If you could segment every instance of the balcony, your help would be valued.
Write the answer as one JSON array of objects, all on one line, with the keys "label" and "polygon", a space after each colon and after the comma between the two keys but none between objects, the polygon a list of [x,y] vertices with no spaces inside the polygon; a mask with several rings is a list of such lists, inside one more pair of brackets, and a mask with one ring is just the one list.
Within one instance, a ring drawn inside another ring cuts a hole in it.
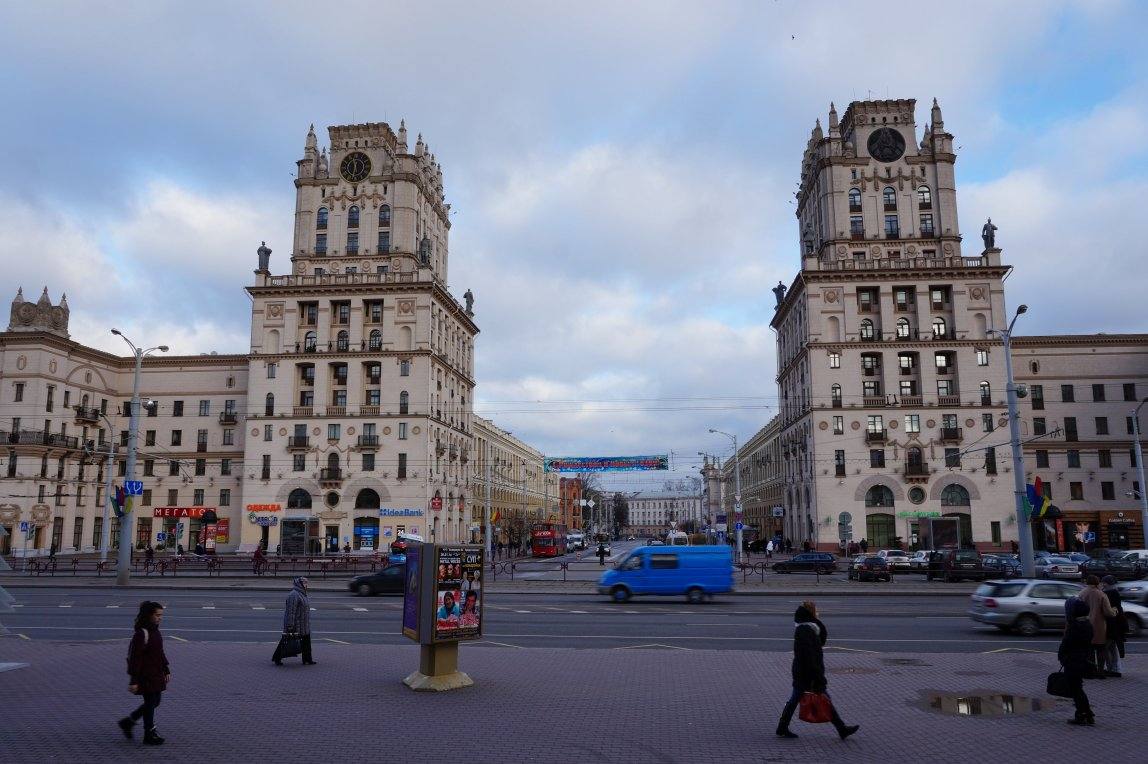
[{"label": "balcony", "polygon": [[310,447],[309,435],[297,435],[288,437],[288,450],[304,450]]},{"label": "balcony", "polygon": [[348,413],[345,405],[331,405],[326,407],[326,416],[344,416]]},{"label": "balcony", "polygon": [[305,375],[301,376],[300,381],[300,385],[307,387],[313,387],[315,383],[315,378],[313,374],[309,375]]},{"label": "balcony", "polygon": [[874,304],[870,302],[860,302],[858,308],[859,312],[865,313],[869,313],[874,312]]},{"label": "balcony", "polygon": [[997,474],[997,468],[995,460],[993,461],[986,461],[984,466],[986,475],[992,476]]},{"label": "balcony", "polygon": [[919,395],[902,395],[900,398],[900,402],[902,406],[910,406],[919,407],[923,405],[923,397]]},{"label": "balcony", "polygon": [[452,462],[458,458],[458,448],[456,444],[451,444],[449,447],[449,458]]},{"label": "balcony", "polygon": [[913,303],[905,301],[907,302],[896,302],[894,306],[894,312],[905,313],[914,311]]},{"label": "balcony", "polygon": [[931,227],[926,227],[921,229],[920,236],[926,238],[935,238],[935,229]]},{"label": "balcony", "polygon": [[362,435],[357,438],[357,447],[361,449],[379,449],[379,437],[376,435]]},{"label": "balcony", "polygon": [[233,411],[224,411],[219,414],[219,423],[222,425],[236,425],[238,420],[237,413]]},{"label": "balcony", "polygon": [[890,240],[896,240],[900,239],[900,234],[899,230],[885,230],[885,239]]},{"label": "balcony", "polygon": [[844,464],[836,464],[835,467],[835,477],[846,477],[846,468]]},{"label": "balcony", "polygon": [[380,406],[377,404],[365,404],[360,407],[359,412],[360,416],[379,416],[380,412]]},{"label": "balcony", "polygon": [[381,246],[381,245],[376,248],[376,254],[383,255],[389,254],[391,250],[389,246]]},{"label": "balcony", "polygon": [[942,332],[932,331],[932,339],[935,341],[952,341],[956,339],[954,330],[949,330]]},{"label": "balcony", "polygon": [[851,240],[856,241],[865,241],[864,231],[851,231],[850,236]]},{"label": "balcony", "polygon": [[992,402],[991,396],[983,395],[980,398],[980,405],[988,407],[993,405]]},{"label": "balcony", "polygon": [[[866,443],[886,442],[887,438],[886,430],[882,429],[868,430],[867,429],[865,437]],[[883,405],[883,399],[878,399],[881,400]]]},{"label": "balcony", "polygon": [[341,467],[327,467],[320,470],[320,484],[326,484],[325,487],[333,485],[341,484],[343,479]]},{"label": "balcony", "polygon": [[960,406],[961,404],[960,396],[950,395],[940,395],[938,399],[938,404],[941,406]]},{"label": "balcony", "polygon": [[313,251],[316,256],[325,256],[327,253],[327,247],[315,247]]},{"label": "balcony", "polygon": [[842,408],[842,400],[839,398],[833,398],[831,404],[832,408]]},{"label": "balcony", "polygon": [[927,463],[911,463],[905,465],[903,474],[906,479],[912,481],[916,480],[927,479],[930,473],[929,468]]},{"label": "balcony", "polygon": [[79,423],[98,424],[100,415],[99,409],[94,408],[90,408],[78,405],[75,409],[75,421]]},{"label": "balcony", "polygon": [[359,248],[356,246],[348,246],[346,249],[346,255],[350,255],[357,256],[359,252]]},{"label": "balcony", "polygon": [[941,427],[941,440],[944,441],[955,442],[963,440],[963,429],[959,427]]},{"label": "balcony", "polygon": [[9,444],[26,445],[36,445],[52,447],[59,447],[73,449],[79,448],[79,442],[78,438],[48,432],[20,430],[22,431],[9,433],[7,440]]},{"label": "balcony", "polygon": [[881,395],[863,395],[863,406],[868,407],[884,407],[888,405],[887,399]]},{"label": "balcony", "polygon": [[313,406],[307,405],[297,406],[293,407],[293,416],[298,417],[309,417],[313,415]]},{"label": "balcony", "polygon": [[876,342],[880,340],[880,335],[876,334],[872,334],[864,335],[864,334],[859,337],[860,342]]},{"label": "balcony", "polygon": [[207,442],[197,442],[196,447],[196,452],[205,452],[208,450],[208,446]]}]

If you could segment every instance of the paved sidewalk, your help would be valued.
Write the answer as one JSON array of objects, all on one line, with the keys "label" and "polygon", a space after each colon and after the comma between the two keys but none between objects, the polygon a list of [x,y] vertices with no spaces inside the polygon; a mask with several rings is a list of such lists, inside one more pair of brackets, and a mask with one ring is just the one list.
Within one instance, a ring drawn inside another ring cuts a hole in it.
[{"label": "paved sidewalk", "polygon": [[[444,694],[414,694],[399,681],[417,665],[417,648],[316,643],[317,667],[302,667],[296,658],[280,669],[269,662],[272,645],[167,642],[174,680],[158,711],[159,728],[169,741],[161,750],[149,750],[124,740],[114,724],[136,701],[125,691],[124,640],[101,643],[49,643],[0,638],[0,663],[28,663],[27,667],[1,670],[0,762],[59,761],[328,762],[536,762],[589,763],[801,761],[1061,761],[1069,751],[1087,752],[1088,761],[1144,762],[1143,712],[1148,659],[1130,657],[1125,679],[1086,684],[1099,720],[1095,729],[1066,726],[1070,703],[1043,696],[1044,677],[1054,668],[1052,655],[1017,652],[972,655],[925,654],[891,657],[834,650],[827,651],[830,690],[846,721],[863,725],[856,737],[840,742],[829,725],[793,724],[800,739],[785,741],[773,736],[777,713],[789,692],[788,654],[640,649],[597,650],[513,649],[490,645],[464,645],[460,665],[475,679],[475,687]],[[1041,699],[1048,707],[1025,716],[979,717],[946,716],[928,708],[929,691],[1011,693]]]}]

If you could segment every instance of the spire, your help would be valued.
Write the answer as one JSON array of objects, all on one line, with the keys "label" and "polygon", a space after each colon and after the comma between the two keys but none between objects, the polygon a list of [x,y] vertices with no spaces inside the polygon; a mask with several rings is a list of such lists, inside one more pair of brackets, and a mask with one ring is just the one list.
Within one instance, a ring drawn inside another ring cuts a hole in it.
[{"label": "spire", "polygon": [[415,148],[415,156],[422,156],[425,152],[425,145],[423,141],[422,135],[420,132],[417,137]]},{"label": "spire", "polygon": [[933,99],[931,114],[931,121],[934,129],[943,130],[944,127],[941,109],[936,98]]},{"label": "spire", "polygon": [[407,153],[407,130],[405,126],[405,119],[400,119],[400,125],[397,137],[398,144],[398,148],[401,153]]},{"label": "spire", "polygon": [[37,302],[37,306],[51,307],[51,301],[48,292],[47,288],[45,285],[41,296]]},{"label": "spire", "polygon": [[838,128],[839,124],[838,115],[833,102],[831,102],[829,113],[829,128],[831,136]]},{"label": "spire", "polygon": [[314,129],[313,122],[309,128],[305,142],[305,150],[308,152],[312,152],[316,150],[317,146],[317,138]]},{"label": "spire", "polygon": [[819,117],[815,122],[815,126],[812,133],[814,140],[817,141],[821,140],[824,136],[824,134],[820,122]]},{"label": "spire", "polygon": [[26,301],[23,295],[22,286],[18,288],[18,292],[13,302],[14,304],[23,303]]}]

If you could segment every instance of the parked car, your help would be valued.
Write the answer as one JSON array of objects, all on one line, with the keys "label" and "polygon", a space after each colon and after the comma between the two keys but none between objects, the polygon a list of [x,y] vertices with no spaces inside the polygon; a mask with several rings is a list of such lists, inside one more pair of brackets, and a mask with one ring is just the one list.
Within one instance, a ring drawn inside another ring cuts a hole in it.
[{"label": "parked car", "polygon": [[403,594],[405,564],[391,564],[380,570],[352,578],[348,585],[349,590],[361,596],[373,596],[379,594]]},{"label": "parked car", "polygon": [[1122,602],[1133,602],[1148,605],[1148,582],[1144,581],[1131,581],[1118,583],[1116,588],[1121,592]]},{"label": "parked car", "polygon": [[909,568],[914,571],[923,572],[928,569],[930,550],[920,550],[911,554],[909,561]]},{"label": "parked car", "polygon": [[1015,555],[1007,554],[987,554],[982,556],[982,563],[986,571],[993,576],[1000,575],[1006,578],[1019,577],[1022,573],[1022,567],[1020,561]]},{"label": "parked car", "polygon": [[775,572],[782,573],[805,572],[814,572],[822,574],[829,574],[836,570],[837,558],[830,553],[807,552],[798,554],[789,560],[777,562],[771,567]]},{"label": "parked car", "polygon": [[1103,556],[1094,558],[1080,565],[1081,572],[1085,575],[1095,575],[1100,577],[1111,575],[1118,579],[1125,580],[1133,580],[1141,578],[1143,574],[1142,565],[1136,560],[1126,559],[1122,557]]},{"label": "parked car", "polygon": [[1038,558],[1035,562],[1035,577],[1047,579],[1051,578],[1077,580],[1081,578],[1080,565],[1066,557],[1049,556]]},{"label": "parked car", "polygon": [[646,546],[664,546],[665,542],[661,540],[657,539],[650,539],[646,541]]},{"label": "parked car", "polygon": [[991,576],[992,572],[985,569],[981,556],[976,550],[968,549],[948,549],[931,552],[927,576],[928,580],[939,578],[947,582],[955,582],[964,579],[980,580]]},{"label": "parked car", "polygon": [[697,603],[714,594],[732,591],[734,580],[731,547],[724,545],[664,546],[658,547],[647,546],[636,548],[612,569],[603,573],[598,582],[598,593],[609,595],[614,602],[624,602],[634,595],[644,594],[663,595],[685,595],[690,603]]},{"label": "parked car", "polygon": [[890,567],[886,559],[875,555],[863,555],[856,555],[850,562],[848,574],[849,580],[863,581],[867,580],[880,581],[891,581],[892,579]]},{"label": "parked car", "polygon": [[1135,565],[1139,566],[1142,575],[1148,575],[1148,550],[1132,550],[1126,552],[1123,558],[1130,561]]},{"label": "parked car", "polygon": [[[1078,594],[1082,588],[1079,584],[1035,579],[1016,579],[1007,581],[999,580],[986,581],[979,586],[971,598],[968,615],[975,621],[992,625],[1004,631],[1014,630],[1025,636],[1035,636],[1043,629],[1063,629],[1065,621],[1064,612],[1065,600]],[[1148,624],[1148,607],[1130,602],[1124,604],[1129,636],[1137,636]]]},{"label": "parked car", "polygon": [[910,569],[910,558],[903,550],[893,549],[888,549],[877,552],[877,556],[884,558],[893,569]]}]

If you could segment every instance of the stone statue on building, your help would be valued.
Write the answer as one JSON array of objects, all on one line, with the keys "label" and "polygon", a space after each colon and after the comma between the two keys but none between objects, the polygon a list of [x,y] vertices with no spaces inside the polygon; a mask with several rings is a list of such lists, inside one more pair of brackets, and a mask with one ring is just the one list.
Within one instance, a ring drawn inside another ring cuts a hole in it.
[{"label": "stone statue on building", "polygon": [[258,267],[257,272],[269,272],[269,260],[272,250],[266,246],[266,242],[264,240],[257,250],[258,260]]},{"label": "stone statue on building", "polygon": [[784,300],[787,288],[780,280],[778,285],[772,289],[776,299],[775,309],[780,307],[780,306]]},{"label": "stone statue on building", "polygon": [[466,304],[465,309],[467,316],[473,316],[474,314],[473,306],[474,302],[474,296],[471,290],[468,288],[463,296]]},{"label": "stone statue on building", "polygon": [[995,248],[995,234],[997,227],[992,223],[991,218],[988,218],[987,223],[983,226],[981,235],[983,240],[985,249],[988,250]]}]

